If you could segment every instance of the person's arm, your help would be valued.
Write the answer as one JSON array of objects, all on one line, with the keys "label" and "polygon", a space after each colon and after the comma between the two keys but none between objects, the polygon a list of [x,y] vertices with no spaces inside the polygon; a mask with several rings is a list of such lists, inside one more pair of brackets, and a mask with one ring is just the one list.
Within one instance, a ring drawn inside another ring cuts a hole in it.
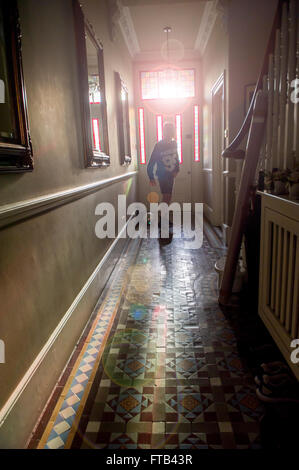
[{"label": "person's arm", "polygon": [[157,158],[158,154],[157,150],[157,146],[156,144],[151,155],[147,168],[147,173],[149,178],[151,182],[155,182],[154,173],[154,167],[157,162]]}]

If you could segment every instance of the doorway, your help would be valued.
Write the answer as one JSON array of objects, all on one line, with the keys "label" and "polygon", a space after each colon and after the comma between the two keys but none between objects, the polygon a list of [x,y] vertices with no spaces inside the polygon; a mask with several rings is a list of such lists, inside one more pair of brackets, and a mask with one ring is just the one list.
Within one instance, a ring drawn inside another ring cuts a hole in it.
[{"label": "doorway", "polygon": [[225,72],[223,72],[214,85],[212,89],[212,159],[213,175],[214,197],[214,224],[221,227],[223,234],[225,240],[226,238],[228,216],[229,184],[229,180],[228,161],[222,158],[222,153],[226,145],[226,111],[225,107],[226,99],[225,92],[226,88],[225,79]]},{"label": "doorway", "polygon": [[[161,139],[163,135],[163,124],[166,122],[172,122],[175,127],[175,137],[178,146],[179,166],[179,173],[175,180],[172,198],[172,202],[185,203],[191,203],[192,199],[192,187],[191,176],[192,154],[193,145],[192,122],[192,108],[188,107],[184,112],[167,114],[165,113],[150,113],[146,122],[147,128],[147,148],[152,151],[157,141]],[[148,161],[150,157],[150,152],[148,155]]]}]

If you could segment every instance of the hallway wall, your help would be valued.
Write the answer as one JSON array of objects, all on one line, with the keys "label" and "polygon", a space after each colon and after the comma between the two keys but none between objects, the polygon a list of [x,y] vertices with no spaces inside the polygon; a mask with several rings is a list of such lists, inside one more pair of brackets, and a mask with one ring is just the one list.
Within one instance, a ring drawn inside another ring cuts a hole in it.
[{"label": "hallway wall", "polygon": [[244,119],[244,87],[249,84],[255,84],[258,78],[262,65],[269,37],[271,31],[278,0],[268,0],[264,1],[256,0],[230,0],[228,14],[229,46],[229,70],[230,74],[229,87],[229,140],[232,141],[239,130]]},{"label": "hallway wall", "polygon": [[[219,12],[202,59],[203,75],[203,119],[204,123],[203,136],[203,151],[204,159],[203,182],[203,191],[206,214],[214,224],[213,214],[215,203],[215,181],[211,172],[212,164],[212,122],[211,109],[212,95],[211,91],[212,87],[222,72],[226,69],[227,86],[226,90],[227,102],[227,127],[228,133],[227,144],[233,140],[240,128],[245,117],[244,108],[245,86],[256,83],[262,64],[277,4],[277,0],[262,1],[258,0],[230,0],[223,15]],[[234,211],[235,197],[235,178],[240,176],[242,162],[229,161],[226,168],[229,172],[229,209],[228,218],[231,226]]]},{"label": "hallway wall", "polygon": [[[23,220],[0,231],[1,260],[0,307],[0,338],[5,342],[6,362],[0,366],[0,447],[23,447],[42,408],[93,309],[106,280],[114,265],[121,245],[99,271],[95,272],[113,240],[100,240],[95,237],[94,228],[97,219],[94,213],[96,205],[102,201],[116,203],[118,194],[127,194],[130,202],[136,199],[136,173],[125,179],[125,174],[136,170],[136,143],[133,93],[132,62],[119,29],[114,42],[109,37],[106,3],[95,0],[83,0],[83,9],[104,47],[105,76],[111,165],[106,169],[85,169],[83,153],[72,2],[71,0],[40,0],[37,4],[36,0],[20,0],[19,7],[22,36],[23,63],[35,167],[32,173],[12,175],[0,175],[0,217],[5,208],[14,209],[17,203],[38,197],[44,197],[45,202],[54,193],[124,175],[123,179],[92,192],[84,190],[68,204],[64,204],[62,195],[54,209]],[[130,104],[132,163],[128,166],[120,166],[118,154],[114,70],[121,74],[128,88]],[[56,332],[48,352],[39,364],[34,364],[34,370],[29,370],[58,325],[61,325],[61,331]],[[60,323],[71,307],[69,319],[65,326]],[[85,289],[81,290],[94,272],[95,276]],[[73,304],[78,293],[82,294],[77,303]],[[11,395],[17,388],[20,397]]]}]

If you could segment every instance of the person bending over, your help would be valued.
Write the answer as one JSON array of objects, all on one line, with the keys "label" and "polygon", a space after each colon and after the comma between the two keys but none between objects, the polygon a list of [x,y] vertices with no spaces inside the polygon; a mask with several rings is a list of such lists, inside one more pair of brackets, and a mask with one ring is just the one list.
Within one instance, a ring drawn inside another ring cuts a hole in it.
[{"label": "person bending over", "polygon": [[156,186],[157,184],[154,175],[154,169],[156,165],[156,175],[159,182],[160,189],[162,194],[163,202],[170,204],[173,189],[174,179],[177,175],[179,171],[179,162],[177,150],[177,144],[174,138],[175,132],[174,125],[170,122],[166,122],[163,127],[163,139],[156,143],[152,153],[148,164],[147,171],[151,186]]}]

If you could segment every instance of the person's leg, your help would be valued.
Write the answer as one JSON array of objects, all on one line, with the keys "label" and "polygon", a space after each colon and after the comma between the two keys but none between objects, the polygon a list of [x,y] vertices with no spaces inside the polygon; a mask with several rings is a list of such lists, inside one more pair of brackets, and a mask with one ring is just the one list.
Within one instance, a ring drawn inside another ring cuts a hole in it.
[{"label": "person's leg", "polygon": [[162,202],[164,202],[168,204],[170,204],[171,200],[173,187],[174,181],[173,177],[170,175],[163,178],[159,178],[159,182],[160,188],[162,195]]},{"label": "person's leg", "polygon": [[[162,202],[167,204],[168,205],[170,204],[172,196],[173,182],[173,177],[168,177],[159,179],[160,188],[162,195]],[[159,227],[161,227],[161,220],[159,217]],[[169,221],[169,225],[172,225],[172,221],[170,219]],[[170,234],[169,242],[170,240],[171,242],[172,236]]]},{"label": "person's leg", "polygon": [[[171,219],[171,214],[169,214],[168,225],[169,223],[169,234],[168,238],[161,238],[161,232],[160,233],[160,243],[167,244],[171,242],[173,237],[172,231],[171,226],[172,228],[173,223]],[[166,193],[162,193],[162,202],[167,203],[165,204],[170,205],[172,195],[173,194],[168,192]],[[159,225],[160,229],[161,230],[161,219]]]},{"label": "person's leg", "polygon": [[169,205],[171,201],[172,193],[162,193],[162,202],[164,202],[168,204]]}]

